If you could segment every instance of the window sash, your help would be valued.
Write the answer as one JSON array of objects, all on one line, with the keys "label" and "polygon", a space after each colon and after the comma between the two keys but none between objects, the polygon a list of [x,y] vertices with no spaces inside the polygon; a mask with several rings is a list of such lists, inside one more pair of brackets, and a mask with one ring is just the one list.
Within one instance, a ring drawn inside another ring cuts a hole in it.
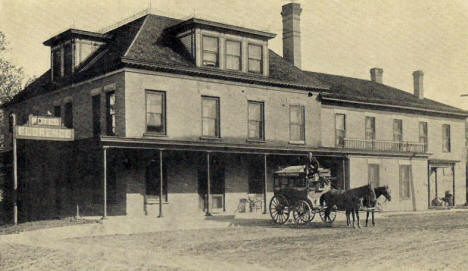
[{"label": "window sash", "polygon": [[374,186],[374,187],[378,187],[380,184],[380,168],[378,164],[368,164],[368,183]]},{"label": "window sash", "polygon": [[233,70],[240,70],[241,68],[241,42],[238,41],[226,40],[226,52],[225,57],[226,65],[226,69]]},{"label": "window sash", "polygon": [[335,132],[336,146],[342,146],[344,145],[344,141],[346,134],[346,128],[345,115],[343,114],[336,114],[335,117]]},{"label": "window sash", "polygon": [[393,124],[393,141],[395,142],[399,142],[403,141],[402,121],[403,120],[398,119],[394,119]]},{"label": "window sash", "polygon": [[251,139],[263,140],[264,138],[264,104],[261,102],[250,102],[252,101],[248,102],[248,138]]},{"label": "window sash", "polygon": [[248,70],[249,72],[258,73],[262,73],[263,69],[262,70],[263,62],[262,63],[263,55],[263,48],[261,45],[249,44],[248,47]]},{"label": "window sash", "polygon": [[290,105],[290,140],[295,141],[304,141],[305,139],[305,124],[304,126],[305,121],[304,119],[305,117],[304,106],[300,105]]},{"label": "window sash", "polygon": [[409,165],[400,165],[399,172],[400,180],[399,185],[399,189],[400,199],[409,199],[410,197],[410,182],[412,177],[411,172],[411,166]]},{"label": "window sash", "polygon": [[427,122],[419,122],[419,143],[423,143],[427,148],[428,141],[428,137]]},{"label": "window sash", "polygon": [[219,98],[215,97],[202,97],[202,136],[215,137],[220,137],[219,128],[220,124],[219,115]]},{"label": "window sash", "polygon": [[106,115],[107,113],[106,120],[107,124],[106,122],[107,135],[111,136],[115,135],[116,122],[115,101],[115,93],[113,90],[112,92],[108,92],[106,95],[106,111],[107,109]]},{"label": "window sash", "polygon": [[216,37],[207,36],[203,36],[202,40],[203,56],[203,66],[213,66],[218,67],[219,65],[219,39]]},{"label": "window sash", "polygon": [[146,91],[146,128],[147,132],[152,132],[160,134],[165,134],[166,132],[165,97],[165,93],[160,91]]},{"label": "window sash", "polygon": [[450,125],[446,124],[442,125],[442,141],[443,147],[442,145],[443,151],[444,152],[450,152],[451,150],[450,130]]},{"label": "window sash", "polygon": [[375,140],[375,117],[366,117],[365,122],[365,139],[368,140]]}]

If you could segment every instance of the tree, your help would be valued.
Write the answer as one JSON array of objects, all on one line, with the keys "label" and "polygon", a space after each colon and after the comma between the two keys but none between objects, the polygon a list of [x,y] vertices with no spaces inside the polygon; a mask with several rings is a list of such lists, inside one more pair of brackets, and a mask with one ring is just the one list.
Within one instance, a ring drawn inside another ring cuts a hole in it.
[{"label": "tree", "polygon": [[23,89],[24,72],[23,72],[22,68],[16,66],[7,60],[3,53],[7,50],[8,44],[5,36],[0,30],[0,105],[12,99],[17,93]]}]

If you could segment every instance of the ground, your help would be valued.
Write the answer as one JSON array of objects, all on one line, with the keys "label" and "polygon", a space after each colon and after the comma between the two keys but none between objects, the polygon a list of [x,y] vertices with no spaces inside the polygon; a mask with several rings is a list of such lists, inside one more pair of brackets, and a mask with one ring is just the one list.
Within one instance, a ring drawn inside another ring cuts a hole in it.
[{"label": "ground", "polygon": [[260,219],[234,219],[227,217],[215,217],[211,220],[230,221],[229,227],[209,229],[165,231],[119,235],[105,235],[90,237],[67,238],[51,245],[0,241],[0,270],[224,270],[393,270],[464,270],[468,265],[468,212],[435,212],[427,214],[411,214],[390,216],[378,219],[376,227],[356,229],[346,227],[345,222],[340,220],[330,227],[318,222],[305,226],[284,225],[276,227],[266,216]]}]

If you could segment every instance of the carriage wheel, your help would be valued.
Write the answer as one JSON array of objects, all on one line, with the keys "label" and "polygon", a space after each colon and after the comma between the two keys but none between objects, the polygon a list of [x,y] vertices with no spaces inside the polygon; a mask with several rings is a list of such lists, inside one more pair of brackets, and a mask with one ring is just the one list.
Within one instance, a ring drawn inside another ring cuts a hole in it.
[{"label": "carriage wheel", "polygon": [[281,225],[288,221],[289,217],[289,213],[288,202],[286,198],[284,196],[280,195],[276,195],[271,199],[269,207],[271,218],[272,218],[274,222]]},{"label": "carriage wheel", "polygon": [[293,217],[296,224],[303,224],[307,223],[311,220],[311,216],[313,212],[314,216],[315,214],[312,209],[308,202],[304,200],[300,200],[292,211],[293,213]]},{"label": "carriage wheel", "polygon": [[335,208],[331,208],[330,211],[329,216],[327,217],[325,217],[325,212],[327,208],[326,206],[322,208],[321,208],[319,212],[320,217],[323,222],[331,224],[332,223],[333,223],[336,218],[337,212]]},{"label": "carriage wheel", "polygon": [[310,209],[310,215],[309,222],[312,222],[316,214],[316,207],[315,209],[311,201],[309,200],[307,200],[308,205],[309,203]]}]

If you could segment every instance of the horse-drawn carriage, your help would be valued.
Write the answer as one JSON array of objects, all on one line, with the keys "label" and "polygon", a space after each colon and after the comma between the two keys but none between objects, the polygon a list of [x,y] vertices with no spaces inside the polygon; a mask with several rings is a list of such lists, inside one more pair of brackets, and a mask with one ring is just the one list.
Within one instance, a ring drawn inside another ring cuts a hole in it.
[{"label": "horse-drawn carriage", "polygon": [[319,199],[321,195],[330,189],[332,179],[331,174],[329,169],[319,168],[311,174],[306,166],[300,165],[287,167],[281,170],[274,172],[273,177],[273,187],[274,195],[270,202],[270,215],[274,222],[278,224],[283,224],[287,222],[292,212],[294,223],[306,223],[312,221],[318,212],[323,222],[332,223],[336,216],[336,210],[331,210],[330,215],[326,218],[324,213],[325,207],[319,205]]}]

